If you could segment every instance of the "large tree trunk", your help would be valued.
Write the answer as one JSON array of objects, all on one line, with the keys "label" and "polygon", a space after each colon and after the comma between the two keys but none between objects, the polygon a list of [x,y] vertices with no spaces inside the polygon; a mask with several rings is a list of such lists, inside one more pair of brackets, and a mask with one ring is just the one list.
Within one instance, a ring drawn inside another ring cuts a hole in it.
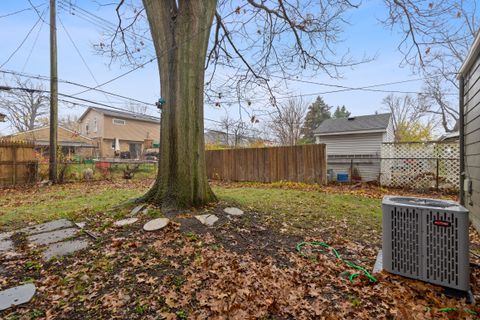
[{"label": "large tree trunk", "polygon": [[143,198],[143,200],[168,208],[181,208],[204,205],[216,199],[208,183],[206,172],[204,141],[203,107],[204,93],[204,67],[210,31],[216,8],[216,0],[143,0],[145,7],[157,55],[160,75],[161,93],[166,102],[162,107],[159,168],[156,182]]}]

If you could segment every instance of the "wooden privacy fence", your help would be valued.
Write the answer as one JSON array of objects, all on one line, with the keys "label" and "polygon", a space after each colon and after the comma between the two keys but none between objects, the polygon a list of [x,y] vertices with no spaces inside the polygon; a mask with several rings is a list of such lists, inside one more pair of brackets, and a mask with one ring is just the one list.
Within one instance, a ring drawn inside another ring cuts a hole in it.
[{"label": "wooden privacy fence", "polygon": [[18,141],[4,140],[0,139],[0,187],[3,186],[18,185],[36,182],[37,170],[38,166],[34,149],[34,145],[32,142]]},{"label": "wooden privacy fence", "polygon": [[250,148],[218,150],[210,150],[206,151],[206,156],[207,172],[209,179],[232,181],[251,181],[260,182],[289,181],[326,184],[326,149],[324,144],[307,145],[282,147]]}]

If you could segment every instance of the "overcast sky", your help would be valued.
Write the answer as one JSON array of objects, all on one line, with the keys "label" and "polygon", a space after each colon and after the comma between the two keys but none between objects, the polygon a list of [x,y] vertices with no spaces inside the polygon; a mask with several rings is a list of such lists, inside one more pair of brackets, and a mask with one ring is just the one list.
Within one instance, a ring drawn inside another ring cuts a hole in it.
[{"label": "overcast sky", "polygon": [[[365,0],[359,9],[351,10],[347,17],[350,23],[343,34],[344,42],[337,48],[341,51],[349,48],[353,57],[361,58],[365,55],[377,57],[374,61],[351,69],[343,69],[343,79],[333,79],[321,74],[309,79],[318,82],[355,87],[384,83],[418,79],[418,75],[414,75],[409,68],[400,66],[402,57],[397,48],[401,36],[396,31],[385,30],[378,20],[385,16],[386,10],[381,1],[373,0]],[[101,36],[101,27],[66,8],[58,8],[58,15],[93,74],[93,78],[60,23],[58,23],[58,66],[59,78],[92,86],[109,80],[131,68],[117,63],[109,65],[110,59],[94,53],[93,44],[98,43]],[[20,44],[37,21],[38,17],[34,10],[26,10],[17,14],[4,16],[30,7],[28,0],[0,1],[0,36],[2,43],[0,54],[0,65],[5,64],[1,69],[24,72],[30,74],[49,75],[49,42],[48,25],[42,22],[38,23],[24,43],[6,64],[5,63]],[[155,102],[159,96],[159,82],[156,61],[103,87],[106,90],[144,101]],[[360,91],[349,91],[321,95],[328,105],[344,105],[355,115],[371,114],[377,111],[384,111],[381,101],[388,93]],[[289,81],[285,90],[291,93],[305,95],[304,99],[309,102],[313,101],[318,93],[331,91],[332,87]],[[100,8],[93,0],[76,0],[77,5],[115,24],[115,13],[113,7]],[[125,108],[125,100],[96,93],[88,92],[78,96],[111,105]],[[387,90],[414,91],[421,90],[422,81],[414,81],[380,88]],[[217,120],[225,115],[225,110],[206,105],[205,110],[205,118]],[[60,114],[81,114],[86,108],[78,106],[74,107],[61,104]],[[82,88],[60,83],[59,92],[70,94],[80,92]],[[34,0],[33,4],[42,5],[39,9],[40,15],[45,9],[44,18],[48,21],[47,0]],[[0,134],[10,133],[12,129],[8,123],[0,124]],[[231,117],[238,117],[239,109],[233,105],[228,111]],[[216,123],[206,120],[205,127],[216,128]],[[151,107],[149,113],[156,114],[155,108]],[[48,81],[44,87],[48,90]]]}]

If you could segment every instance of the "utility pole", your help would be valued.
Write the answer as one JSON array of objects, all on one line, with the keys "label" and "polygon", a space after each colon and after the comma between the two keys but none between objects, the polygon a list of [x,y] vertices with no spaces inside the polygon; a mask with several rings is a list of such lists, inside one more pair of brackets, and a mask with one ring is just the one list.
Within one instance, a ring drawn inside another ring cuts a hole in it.
[{"label": "utility pole", "polygon": [[54,185],[57,181],[57,155],[58,125],[58,86],[57,63],[57,49],[56,26],[56,0],[50,0],[50,79],[50,139],[49,152],[50,150],[49,165],[49,179]]}]

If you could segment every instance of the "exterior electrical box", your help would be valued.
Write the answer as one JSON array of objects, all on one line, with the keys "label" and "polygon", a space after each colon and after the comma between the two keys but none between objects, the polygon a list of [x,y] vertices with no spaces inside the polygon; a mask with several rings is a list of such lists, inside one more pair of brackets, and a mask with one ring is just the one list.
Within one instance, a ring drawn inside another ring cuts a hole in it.
[{"label": "exterior electrical box", "polygon": [[463,291],[469,291],[470,270],[469,265],[469,236],[468,231],[469,223],[468,210],[462,206],[452,201],[407,197],[387,196],[383,198],[382,207],[383,243],[382,247],[383,255],[383,268],[388,272]]}]

